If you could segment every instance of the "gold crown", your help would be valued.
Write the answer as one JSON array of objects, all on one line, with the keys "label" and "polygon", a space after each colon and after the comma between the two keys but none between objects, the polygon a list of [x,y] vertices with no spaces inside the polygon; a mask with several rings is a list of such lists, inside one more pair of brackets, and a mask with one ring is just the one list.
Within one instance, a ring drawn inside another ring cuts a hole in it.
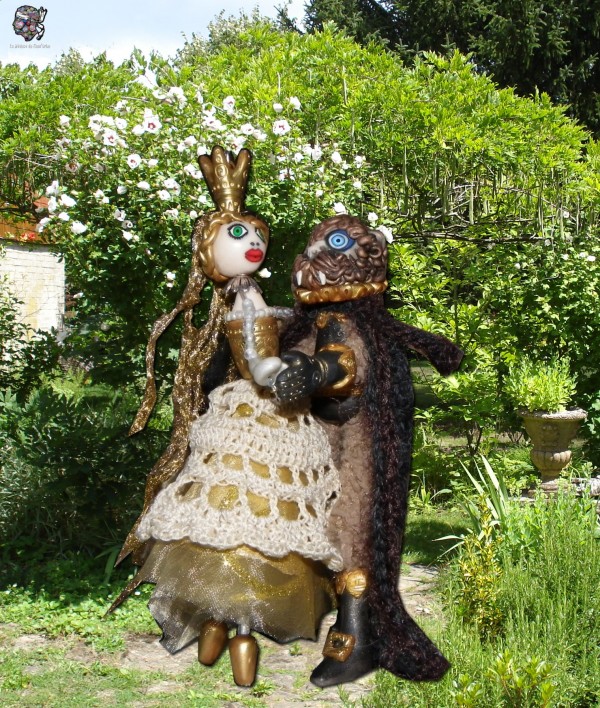
[{"label": "gold crown", "polygon": [[240,150],[236,159],[219,146],[215,146],[212,151],[211,156],[203,155],[198,158],[199,165],[209,189],[212,199],[219,210],[241,213],[243,206],[252,156],[249,150],[245,149]]}]

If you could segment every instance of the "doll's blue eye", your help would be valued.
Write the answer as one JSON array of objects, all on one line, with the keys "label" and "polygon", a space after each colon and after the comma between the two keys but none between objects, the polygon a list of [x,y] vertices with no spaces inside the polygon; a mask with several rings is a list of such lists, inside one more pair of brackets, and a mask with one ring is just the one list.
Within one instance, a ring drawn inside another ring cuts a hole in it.
[{"label": "doll's blue eye", "polygon": [[328,235],[326,239],[328,246],[335,250],[342,251],[349,250],[355,243],[355,239],[351,238],[345,230],[336,230]]},{"label": "doll's blue eye", "polygon": [[237,223],[228,227],[228,232],[230,236],[236,239],[240,239],[244,237],[248,232],[248,230],[243,224]]}]

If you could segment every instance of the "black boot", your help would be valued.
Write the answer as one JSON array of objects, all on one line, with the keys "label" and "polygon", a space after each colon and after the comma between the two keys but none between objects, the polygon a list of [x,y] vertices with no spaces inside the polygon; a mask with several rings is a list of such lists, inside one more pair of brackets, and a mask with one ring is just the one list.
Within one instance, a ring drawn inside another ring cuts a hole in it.
[{"label": "black boot", "polygon": [[375,645],[370,636],[370,626],[365,594],[367,583],[367,577],[365,572],[359,569],[340,574],[336,580],[336,588],[339,599],[338,615],[335,624],[330,628],[323,651],[324,660],[313,671],[310,678],[311,682],[321,688],[353,681],[374,670],[377,666]]}]

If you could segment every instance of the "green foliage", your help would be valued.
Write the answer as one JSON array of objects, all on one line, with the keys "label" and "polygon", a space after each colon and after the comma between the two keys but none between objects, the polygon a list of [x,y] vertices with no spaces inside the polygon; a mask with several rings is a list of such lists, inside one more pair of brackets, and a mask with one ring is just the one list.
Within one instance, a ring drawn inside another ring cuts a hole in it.
[{"label": "green foliage", "polygon": [[[377,673],[374,691],[364,701],[369,708],[408,705],[418,708],[468,706],[520,706],[530,708],[545,706],[596,706],[600,698],[600,680],[597,669],[600,659],[600,614],[599,610],[600,542],[593,537],[597,514],[589,499],[579,499],[569,493],[550,499],[541,496],[528,506],[511,504],[502,527],[492,525],[488,509],[487,532],[480,541],[473,533],[468,543],[451,563],[443,582],[446,599],[444,628],[436,627],[432,633],[438,645],[453,665],[443,681],[429,684],[415,684],[397,679],[385,672]],[[487,628],[485,640],[481,638],[482,628]]]},{"label": "green foliage", "polygon": [[522,357],[509,368],[509,372],[504,382],[504,391],[513,404],[519,408],[531,411],[542,411],[551,413],[564,410],[576,390],[576,377],[570,374],[570,360],[566,357],[554,357],[547,362],[535,361],[528,357]]},{"label": "green foliage", "polygon": [[139,498],[147,472],[157,457],[166,441],[164,432],[153,430],[134,438],[127,438],[127,429],[137,405],[137,397],[127,390],[113,391],[105,387],[88,386],[80,376],[69,382],[51,380],[34,392],[20,405],[14,397],[6,395],[0,401],[0,422],[3,438],[0,460],[2,483],[0,487],[0,535],[12,541],[6,548],[5,562],[18,563],[19,556],[53,544],[55,552],[83,548],[95,553],[122,538],[140,508],[130,500]]},{"label": "green foliage", "polygon": [[421,0],[311,0],[306,7],[305,21],[309,30],[322,29],[327,22],[334,22],[363,44],[376,38],[388,44],[406,60],[423,50],[443,52],[456,48],[465,53],[471,53],[479,69],[488,71],[501,86],[514,86],[520,95],[527,96],[544,91],[555,101],[569,106],[568,110],[594,130],[599,130],[598,105],[600,93],[600,74],[595,60],[600,31],[597,6],[584,0],[567,4],[558,0],[543,3],[536,0],[479,3],[474,1],[451,3],[440,0],[426,3]]},{"label": "green foliage", "polygon": [[117,68],[102,55],[90,62],[83,61],[80,55],[72,50],[53,66],[39,71],[33,64],[21,71],[14,63],[0,68],[0,94],[3,98],[0,113],[0,188],[1,202],[0,211],[38,217],[32,201],[44,191],[46,186],[62,172],[61,157],[64,141],[59,129],[60,115],[90,115],[115,101],[131,77],[126,65]]},{"label": "green foliage", "polygon": [[[17,307],[20,303],[12,296],[7,281],[3,278],[0,282],[0,389],[5,389],[14,385],[16,376],[15,372],[20,368],[15,365],[15,360],[20,357],[22,342],[26,338],[27,329],[24,323],[19,320]],[[3,254],[0,250],[0,258]]]},{"label": "green foliage", "polygon": [[519,444],[510,446],[499,446],[491,450],[488,455],[488,459],[498,478],[502,478],[509,494],[513,496],[518,496],[524,491],[534,487],[539,482],[539,474],[531,461],[530,455],[531,449],[530,445]]},{"label": "green foliage", "polygon": [[499,380],[497,368],[489,355],[484,351],[480,351],[474,368],[465,367],[465,370],[447,377],[433,375],[432,386],[442,404],[438,411],[434,410],[431,415],[433,422],[466,437],[468,453],[473,460],[479,451],[485,435],[489,435],[501,426],[503,415],[502,399],[499,395]]},{"label": "green foliage", "polygon": [[[274,302],[289,298],[288,275],[294,255],[303,247],[312,224],[334,213],[334,204],[388,229],[395,239],[391,249],[392,305],[400,319],[448,335],[471,355],[485,349],[495,368],[520,349],[539,352],[563,351],[568,340],[574,367],[599,355],[592,343],[600,315],[593,294],[598,275],[593,234],[598,218],[597,149],[593,143],[584,157],[585,134],[542,96],[532,100],[518,99],[511,90],[500,91],[457,53],[446,60],[430,53],[409,68],[373,44],[362,48],[329,26],[322,34],[303,36],[274,29],[267,21],[216,22],[213,39],[204,50],[188,41],[175,67],[155,56],[147,67],[140,56],[118,71],[131,71],[120,102],[100,103],[92,123],[73,114],[70,123],[60,129],[62,179],[52,190],[58,203],[44,232],[60,241],[74,289],[78,293],[79,330],[93,354],[93,363],[116,361],[114,370],[140,368],[148,322],[173,305],[186,276],[192,214],[210,208],[207,193],[194,170],[198,148],[221,142],[236,150],[244,143],[256,153],[248,204],[271,222],[274,236],[267,262],[273,277],[265,281],[267,296]],[[155,132],[133,132],[144,120],[144,110],[159,117],[161,128]],[[286,120],[290,130],[278,136],[272,131],[276,120]],[[163,201],[165,179],[178,184]],[[141,163],[133,169],[127,162],[128,155],[140,155]],[[118,297],[123,279],[128,282],[129,298]],[[164,344],[163,355],[178,345],[175,336]],[[236,34],[236,41],[220,41],[219,34]],[[467,373],[478,366],[474,357],[464,366]],[[591,387],[588,374],[580,379],[582,388]],[[234,107],[224,107],[223,100],[232,94]],[[581,294],[581,301],[567,298],[572,290]],[[143,85],[133,80],[143,73]]]},{"label": "green foliage", "polygon": [[495,537],[494,520],[488,507],[481,504],[479,518],[479,534],[471,533],[465,537],[458,563],[458,588],[456,592],[459,614],[468,622],[473,623],[483,640],[497,636],[504,622],[505,618],[499,603],[499,581],[502,570],[497,557],[499,541]]},{"label": "green foliage", "polygon": [[[56,340],[54,333],[40,331],[31,333],[24,322],[20,318],[19,308],[20,302],[13,296],[8,282],[0,277],[0,395],[10,396],[9,389],[23,399],[37,385],[43,376],[48,374],[56,368],[60,352],[60,347]],[[2,253],[0,248],[0,258]]]}]

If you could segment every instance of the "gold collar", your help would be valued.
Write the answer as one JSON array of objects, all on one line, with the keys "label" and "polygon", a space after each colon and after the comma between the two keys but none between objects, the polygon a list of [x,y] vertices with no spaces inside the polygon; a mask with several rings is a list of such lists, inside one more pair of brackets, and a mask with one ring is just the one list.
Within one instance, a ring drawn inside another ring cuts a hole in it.
[{"label": "gold collar", "polygon": [[387,281],[375,283],[359,283],[336,286],[327,286],[314,290],[309,290],[300,288],[296,288],[294,292],[294,298],[303,304],[315,304],[329,302],[342,302],[381,293],[385,291],[388,285]]}]

